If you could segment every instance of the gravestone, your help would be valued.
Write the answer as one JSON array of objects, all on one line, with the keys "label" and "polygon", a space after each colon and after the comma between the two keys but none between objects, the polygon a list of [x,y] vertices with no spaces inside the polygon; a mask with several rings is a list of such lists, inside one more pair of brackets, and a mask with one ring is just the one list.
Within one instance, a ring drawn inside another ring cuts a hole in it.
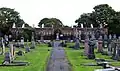
[{"label": "gravestone", "polygon": [[20,50],[16,53],[18,56],[22,56],[23,55],[23,51],[21,50]]},{"label": "gravestone", "polygon": [[104,25],[100,24],[100,28],[103,28],[103,26]]},{"label": "gravestone", "polygon": [[119,38],[115,43],[116,47],[115,45],[114,51],[114,54],[113,59],[116,60],[120,60],[120,36]]},{"label": "gravestone", "polygon": [[15,46],[19,48],[20,47],[20,43],[18,39],[15,45]]},{"label": "gravestone", "polygon": [[35,49],[35,42],[34,37],[34,33],[32,31],[32,37],[31,42],[32,44],[30,49]]},{"label": "gravestone", "polygon": [[81,28],[84,28],[83,24],[81,22]]},{"label": "gravestone", "polygon": [[4,39],[2,37],[2,50],[1,54],[4,55],[5,53],[5,48]]},{"label": "gravestone", "polygon": [[112,35],[110,33],[108,43],[108,55],[111,56],[112,54],[112,48],[111,44],[112,40]]},{"label": "gravestone", "polygon": [[21,43],[20,47],[24,48],[24,37],[21,37]]},{"label": "gravestone", "polygon": [[95,47],[98,48],[98,39],[94,40],[96,41]]},{"label": "gravestone", "polygon": [[116,51],[115,52],[116,48],[116,43],[115,45],[116,40],[112,40],[111,44],[112,50],[112,60],[114,58]]},{"label": "gravestone", "polygon": [[35,41],[31,41],[32,44],[30,49],[35,49]]},{"label": "gravestone", "polygon": [[113,37],[111,44],[111,45],[113,49],[113,53],[112,58],[113,60],[116,53],[116,43],[115,43],[117,40],[116,34],[114,34]]},{"label": "gravestone", "polygon": [[98,52],[101,53],[103,52],[103,45],[102,36],[100,36],[98,40]]},{"label": "gravestone", "polygon": [[108,39],[106,34],[104,34],[104,42],[103,40],[104,44],[103,42],[103,47],[107,48],[108,46]]},{"label": "gravestone", "polygon": [[94,49],[95,47],[96,42],[95,44],[95,38],[93,34],[92,37],[89,42],[88,45],[89,45],[88,54],[88,59],[95,59]]},{"label": "gravestone", "polygon": [[27,46],[25,49],[25,53],[26,53],[30,52],[30,48]]},{"label": "gravestone", "polygon": [[75,44],[74,49],[79,49],[80,47],[80,43],[78,38],[77,37]]},{"label": "gravestone", "polygon": [[5,55],[3,63],[2,62],[3,65],[10,64],[12,61],[10,52],[6,52]]},{"label": "gravestone", "polygon": [[89,39],[87,35],[86,34],[86,38],[84,42],[85,50],[84,48],[85,54],[86,55],[88,55],[88,51],[89,45],[88,46]]},{"label": "gravestone", "polygon": [[30,48],[27,46],[26,45],[25,52],[26,53],[30,52]]},{"label": "gravestone", "polygon": [[10,44],[10,52],[6,52],[5,55],[5,57],[3,63],[4,65],[9,64],[12,62],[13,62],[13,61],[15,57],[15,47],[14,49],[13,44]]},{"label": "gravestone", "polygon": [[116,40],[117,38],[115,33],[113,36],[113,40]]},{"label": "gravestone", "polygon": [[30,49],[28,44],[28,40],[27,39],[27,44],[25,49],[25,53],[31,52],[30,51]]}]

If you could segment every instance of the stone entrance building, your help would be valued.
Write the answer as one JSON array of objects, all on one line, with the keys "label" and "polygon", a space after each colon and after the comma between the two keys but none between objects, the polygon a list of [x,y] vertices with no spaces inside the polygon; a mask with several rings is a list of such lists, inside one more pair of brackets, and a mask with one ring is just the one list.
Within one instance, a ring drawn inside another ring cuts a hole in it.
[{"label": "stone entrance building", "polygon": [[85,39],[85,35],[88,34],[86,35],[92,34],[96,35],[96,39],[97,37],[97,35],[102,35],[106,34],[107,36],[108,32],[107,28],[77,28],[63,27],[65,28],[61,27],[63,28],[35,28],[36,39],[43,40],[41,39],[47,40],[56,39],[57,34],[59,34],[59,38],[62,39],[66,40],[69,39],[74,39],[76,37],[80,39]]},{"label": "stone entrance building", "polygon": [[[46,27],[44,28],[35,28],[35,36],[36,34],[35,38],[38,40],[51,40],[56,39],[57,33],[59,36],[59,38],[65,40],[70,39],[74,39],[76,37],[80,39],[85,39],[85,35],[88,34],[86,35],[92,34],[96,35],[97,38],[97,35],[105,35],[106,34],[107,36],[108,32],[107,28],[80,28],[76,27],[74,28],[68,27],[54,28],[50,27]],[[17,31],[17,29],[16,28],[12,28],[11,30],[12,32],[13,37],[16,33]],[[22,28],[20,28],[19,31],[22,32]]]}]

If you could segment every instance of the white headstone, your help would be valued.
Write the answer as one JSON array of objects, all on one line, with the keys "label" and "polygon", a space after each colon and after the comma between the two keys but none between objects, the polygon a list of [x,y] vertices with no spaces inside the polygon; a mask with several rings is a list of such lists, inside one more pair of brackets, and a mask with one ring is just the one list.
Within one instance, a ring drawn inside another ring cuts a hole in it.
[{"label": "white headstone", "polygon": [[25,24],[23,24],[22,27],[23,29],[25,26]]},{"label": "white headstone", "polygon": [[84,28],[83,25],[84,24],[81,24],[81,28]]},{"label": "white headstone", "polygon": [[12,28],[16,28],[15,25],[15,24],[14,22]]},{"label": "white headstone", "polygon": [[44,24],[42,24],[42,28],[44,28]]},{"label": "white headstone", "polygon": [[91,28],[93,28],[93,24],[91,24]]}]

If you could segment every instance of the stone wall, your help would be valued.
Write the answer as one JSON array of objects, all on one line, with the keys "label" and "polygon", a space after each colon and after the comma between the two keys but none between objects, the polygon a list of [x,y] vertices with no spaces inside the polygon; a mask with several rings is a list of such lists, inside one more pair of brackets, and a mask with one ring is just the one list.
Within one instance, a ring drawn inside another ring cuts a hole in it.
[{"label": "stone wall", "polygon": [[[73,39],[75,37],[80,37],[82,33],[83,34],[85,35],[88,34],[96,34],[96,32],[99,32],[101,34],[107,34],[108,32],[109,31],[105,28],[72,28],[68,27],[60,28],[55,28],[55,29],[53,28],[48,27],[46,28],[35,28],[35,31],[36,39],[40,40],[43,39],[48,40],[55,39],[56,35],[55,33],[56,29],[57,29],[59,29],[60,33],[59,35],[61,35],[62,34],[64,38],[62,39],[69,39],[67,38]],[[18,29],[16,28],[12,28],[11,31],[12,31],[12,35],[15,36],[16,32]],[[21,29],[23,28],[19,29],[19,33],[20,32],[24,31]]]}]

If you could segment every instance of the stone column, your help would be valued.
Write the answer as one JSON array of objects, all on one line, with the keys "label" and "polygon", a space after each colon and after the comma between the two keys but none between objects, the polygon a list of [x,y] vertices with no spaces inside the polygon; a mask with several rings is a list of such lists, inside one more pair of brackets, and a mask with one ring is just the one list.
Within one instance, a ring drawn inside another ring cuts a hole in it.
[{"label": "stone column", "polygon": [[11,60],[13,61],[15,57],[15,47],[14,49],[13,44],[10,44],[10,48]]},{"label": "stone column", "polygon": [[4,39],[2,37],[2,55],[6,54],[5,53],[5,48]]}]

